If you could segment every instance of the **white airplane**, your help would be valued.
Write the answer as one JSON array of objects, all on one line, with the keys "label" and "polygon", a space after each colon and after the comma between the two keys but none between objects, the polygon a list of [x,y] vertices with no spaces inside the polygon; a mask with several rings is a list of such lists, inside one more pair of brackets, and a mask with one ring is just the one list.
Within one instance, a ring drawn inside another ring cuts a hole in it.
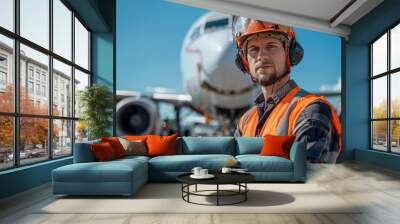
[{"label": "white airplane", "polygon": [[234,129],[236,122],[243,112],[248,109],[251,104],[252,95],[255,93],[255,86],[246,75],[245,75],[235,66],[234,61],[237,50],[232,39],[231,28],[231,22],[232,16],[213,12],[209,12],[199,18],[191,27],[185,37],[181,52],[181,65],[184,93],[180,94],[156,89],[152,94],[142,94],[137,92],[127,91],[117,91],[117,98],[119,101],[116,106],[117,114],[117,135],[125,135],[129,134],[136,135],[152,133],[159,131],[159,126],[157,108],[157,102],[165,102],[175,104],[178,130],[179,133],[180,107],[188,107],[203,115],[208,119],[216,119],[227,128]]},{"label": "white airplane", "polygon": [[[117,134],[122,135],[132,134],[137,135],[160,132],[157,103],[163,102],[175,104],[177,128],[180,133],[180,108],[188,107],[206,117],[206,120],[217,120],[226,134],[232,134],[240,117],[252,104],[252,100],[260,90],[250,81],[249,77],[241,72],[234,64],[237,49],[233,41],[231,31],[231,15],[209,12],[198,19],[191,27],[185,37],[181,51],[181,65],[184,93],[179,93],[163,88],[152,89],[149,94],[130,91],[117,91]],[[330,97],[340,96],[340,90],[323,90],[314,94]],[[185,123],[185,132],[190,124]]]}]

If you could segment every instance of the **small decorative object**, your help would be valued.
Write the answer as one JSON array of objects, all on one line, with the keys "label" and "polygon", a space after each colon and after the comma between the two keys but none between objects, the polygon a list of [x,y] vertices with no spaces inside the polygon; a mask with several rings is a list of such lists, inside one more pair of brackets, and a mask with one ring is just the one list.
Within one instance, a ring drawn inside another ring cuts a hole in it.
[{"label": "small decorative object", "polygon": [[232,170],[232,168],[228,167],[222,167],[222,168],[221,172],[224,173],[230,173]]},{"label": "small decorative object", "polygon": [[231,173],[233,168],[239,168],[237,161],[234,159],[229,159],[223,166],[221,170],[221,173]]},{"label": "small decorative object", "polygon": [[226,162],[225,167],[235,168],[238,168],[239,167],[236,160],[232,159],[230,159]]}]

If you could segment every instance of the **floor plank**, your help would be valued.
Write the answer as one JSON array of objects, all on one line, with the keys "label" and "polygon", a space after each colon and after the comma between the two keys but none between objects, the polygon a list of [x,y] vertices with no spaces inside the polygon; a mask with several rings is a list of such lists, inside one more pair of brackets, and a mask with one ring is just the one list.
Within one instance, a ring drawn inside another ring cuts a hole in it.
[{"label": "floor plank", "polygon": [[290,224],[295,223],[317,224],[322,223],[333,224],[337,223],[362,224],[366,223],[395,224],[400,223],[400,174],[382,169],[355,162],[347,162],[343,164],[332,165],[328,164],[309,164],[308,169],[308,183],[314,183],[322,186],[350,203],[358,203],[363,204],[362,213],[356,214],[149,214],[37,214],[32,212],[38,208],[57,199],[52,195],[50,185],[45,185],[4,200],[0,201],[0,223],[31,224],[54,224],[75,223],[90,224],[94,223],[121,224],[139,223],[144,224],[177,224],[181,223],[198,224],[218,224],[222,223],[239,224],[259,224],[263,223],[276,224],[286,223]]}]

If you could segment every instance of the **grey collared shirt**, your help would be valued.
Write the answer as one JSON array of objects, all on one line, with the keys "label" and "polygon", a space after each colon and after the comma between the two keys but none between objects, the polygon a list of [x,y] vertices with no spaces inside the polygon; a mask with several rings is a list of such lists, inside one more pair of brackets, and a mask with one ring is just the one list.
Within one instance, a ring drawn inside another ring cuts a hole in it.
[{"label": "grey collared shirt", "polygon": [[[306,143],[307,154],[308,160],[312,162],[333,162],[336,158],[336,153],[338,150],[338,138],[330,121],[331,119],[331,114],[329,106],[322,102],[317,102],[309,105],[300,115],[296,123],[294,131],[296,137],[296,141],[300,141]],[[272,95],[265,100],[264,96],[261,92],[254,102],[257,109],[259,120],[256,128],[256,132],[255,136],[258,136],[265,122],[274,108],[292,89],[298,87],[294,80],[289,80],[287,83]],[[238,125],[235,132],[235,137],[242,136]],[[243,115],[244,117],[251,109]]]}]

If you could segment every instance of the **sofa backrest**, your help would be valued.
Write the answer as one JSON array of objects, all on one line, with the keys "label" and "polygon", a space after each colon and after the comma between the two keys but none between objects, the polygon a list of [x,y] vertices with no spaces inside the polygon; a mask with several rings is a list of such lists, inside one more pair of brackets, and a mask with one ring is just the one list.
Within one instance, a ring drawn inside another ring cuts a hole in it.
[{"label": "sofa backrest", "polygon": [[263,138],[261,137],[236,137],[236,155],[251,154],[258,154],[260,153],[263,146]]},{"label": "sofa backrest", "polygon": [[[233,137],[225,136],[223,137],[178,137],[176,146],[178,155],[186,154],[190,155],[203,154],[223,154],[235,156],[235,155],[252,154],[259,154],[263,145],[263,137]],[[74,156],[74,163],[89,162],[94,162],[95,158],[89,146],[92,144],[100,143],[100,140],[94,140],[81,143],[75,143]]]},{"label": "sofa backrest", "polygon": [[198,154],[220,154],[235,155],[235,141],[233,137],[182,137],[177,139],[177,154],[187,154],[191,155]]}]

